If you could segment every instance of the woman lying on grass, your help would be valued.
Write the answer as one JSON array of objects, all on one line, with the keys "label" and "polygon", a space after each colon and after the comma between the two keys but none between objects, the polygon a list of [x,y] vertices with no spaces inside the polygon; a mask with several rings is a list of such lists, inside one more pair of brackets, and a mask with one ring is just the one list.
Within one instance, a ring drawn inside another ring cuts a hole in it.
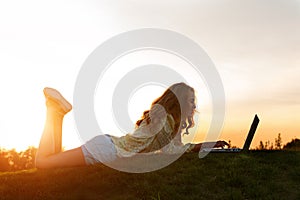
[{"label": "woman lying on grass", "polygon": [[[45,88],[44,93],[46,100],[47,116],[43,133],[40,142],[36,157],[36,168],[43,168],[81,166],[104,162],[111,162],[120,157],[129,157],[138,153],[146,153],[159,151],[167,145],[171,143],[175,145],[182,146],[181,139],[181,135],[183,131],[188,134],[189,128],[193,127],[194,123],[193,118],[195,110],[195,96],[194,89],[184,83],[176,83],[171,86],[158,98],[152,104],[150,110],[144,112],[142,118],[136,122],[136,128],[134,132],[121,137],[117,137],[108,135],[100,135],[93,138],[80,147],[62,152],[62,125],[64,116],[72,109],[72,105],[56,90],[51,88]],[[199,151],[202,143],[190,145],[189,151]],[[218,147],[223,147],[228,144],[223,141],[219,141],[214,145]]]}]

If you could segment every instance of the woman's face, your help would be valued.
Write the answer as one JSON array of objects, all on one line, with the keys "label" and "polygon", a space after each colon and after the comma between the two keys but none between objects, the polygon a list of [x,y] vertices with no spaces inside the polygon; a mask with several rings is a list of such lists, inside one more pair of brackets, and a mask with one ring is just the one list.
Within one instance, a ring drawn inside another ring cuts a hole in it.
[{"label": "woman's face", "polygon": [[186,103],[185,116],[188,117],[193,117],[196,106],[195,101],[195,96],[193,91],[191,90],[189,90],[187,94]]}]

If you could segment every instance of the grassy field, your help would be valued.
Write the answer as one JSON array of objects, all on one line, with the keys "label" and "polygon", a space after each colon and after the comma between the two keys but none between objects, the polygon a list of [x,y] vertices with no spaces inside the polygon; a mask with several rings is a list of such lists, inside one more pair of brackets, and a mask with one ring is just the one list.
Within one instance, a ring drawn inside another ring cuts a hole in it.
[{"label": "grassy field", "polygon": [[133,174],[120,172],[102,165],[87,167],[44,170],[38,170],[34,169],[26,171],[4,173],[0,173],[0,199],[114,199],[147,199],[151,200],[160,199],[273,199],[300,199],[300,152],[268,151],[252,151],[247,154],[221,153],[211,153],[203,159],[199,159],[196,153],[187,154],[183,155],[180,159],[163,169],[153,172],[141,174]]}]

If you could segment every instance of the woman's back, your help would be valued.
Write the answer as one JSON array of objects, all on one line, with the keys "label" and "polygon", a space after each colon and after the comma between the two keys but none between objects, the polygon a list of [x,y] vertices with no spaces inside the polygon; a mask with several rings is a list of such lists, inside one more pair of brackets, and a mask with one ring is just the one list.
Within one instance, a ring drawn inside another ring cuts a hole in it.
[{"label": "woman's back", "polygon": [[175,122],[171,114],[167,114],[165,119],[163,119],[156,123],[155,124],[151,123],[148,124],[145,119],[140,125],[132,134],[128,134],[124,136],[120,137],[116,137],[112,136],[112,139],[116,147],[119,156],[126,157],[131,156],[136,153],[145,153],[154,152],[162,148],[171,142],[174,137],[176,133],[175,128]]}]

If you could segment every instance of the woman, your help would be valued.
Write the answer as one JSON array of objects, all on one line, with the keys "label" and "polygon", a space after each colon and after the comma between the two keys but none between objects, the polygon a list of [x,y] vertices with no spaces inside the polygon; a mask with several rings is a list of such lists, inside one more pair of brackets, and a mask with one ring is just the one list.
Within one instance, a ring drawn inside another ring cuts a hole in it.
[{"label": "woman", "polygon": [[[121,137],[117,137],[106,135],[99,135],[84,144],[80,147],[70,150],[61,152],[62,136],[62,124],[64,116],[72,109],[71,105],[57,90],[50,88],[45,88],[44,92],[46,100],[47,112],[47,116],[44,130],[40,142],[36,158],[36,168],[66,167],[71,166],[80,166],[92,164],[100,162],[111,162],[120,157],[129,157],[137,153],[147,153],[160,151],[169,144],[182,145],[181,140],[181,134],[183,130],[188,134],[188,130],[194,125],[193,117],[195,110],[195,94],[193,88],[184,83],[176,83],[168,88],[163,94],[152,103],[150,110],[144,112],[142,118],[136,122],[136,128],[134,132]],[[190,149],[191,151],[198,150],[201,144],[198,144]]]}]

